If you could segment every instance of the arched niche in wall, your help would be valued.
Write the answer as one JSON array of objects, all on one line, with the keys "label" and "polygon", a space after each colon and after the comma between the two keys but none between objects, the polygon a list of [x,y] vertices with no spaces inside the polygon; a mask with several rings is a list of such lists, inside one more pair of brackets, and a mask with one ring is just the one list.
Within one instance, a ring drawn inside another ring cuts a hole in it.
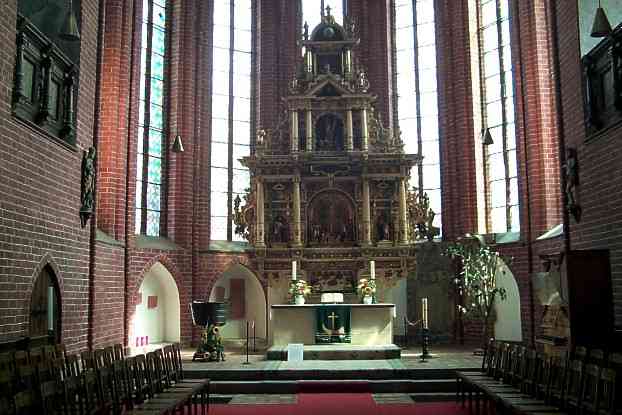
[{"label": "arched niche in wall", "polygon": [[61,299],[59,286],[57,278],[52,268],[48,265],[42,269],[35,282],[33,288],[30,305],[30,315],[29,336],[34,337],[45,336],[53,333],[56,342],[60,342],[61,335],[62,309]]},{"label": "arched niche in wall", "polygon": [[146,273],[136,296],[135,312],[133,318],[133,331],[130,335],[129,344],[134,347],[144,345],[148,340],[148,344],[180,342],[180,302],[179,291],[175,280],[167,268],[161,262],[156,262]]},{"label": "arched niche in wall", "polygon": [[[215,283],[209,297],[209,302],[225,302],[229,304],[229,313],[226,324],[221,329],[221,333],[225,340],[244,339],[246,335],[246,321],[254,321],[256,338],[265,339],[267,335],[267,329],[266,325],[267,313],[266,297],[263,287],[254,273],[241,264],[233,264],[222,273]],[[249,336],[253,335],[251,328]]]},{"label": "arched niche in wall", "polygon": [[506,298],[503,302],[498,297],[495,301],[495,307],[496,319],[494,325],[494,337],[501,340],[522,342],[522,328],[521,311],[520,294],[517,283],[512,272],[500,258],[499,261],[496,278],[498,288],[504,288],[506,292]]}]

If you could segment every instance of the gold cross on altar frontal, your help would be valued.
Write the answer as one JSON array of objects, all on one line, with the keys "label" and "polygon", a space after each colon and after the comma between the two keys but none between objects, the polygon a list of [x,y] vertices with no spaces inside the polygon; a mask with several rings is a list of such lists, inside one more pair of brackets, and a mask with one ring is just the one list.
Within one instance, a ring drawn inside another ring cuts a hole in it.
[{"label": "gold cross on altar frontal", "polygon": [[336,329],[335,324],[335,320],[338,319],[338,316],[333,312],[327,317],[332,320],[332,330],[334,330]]}]

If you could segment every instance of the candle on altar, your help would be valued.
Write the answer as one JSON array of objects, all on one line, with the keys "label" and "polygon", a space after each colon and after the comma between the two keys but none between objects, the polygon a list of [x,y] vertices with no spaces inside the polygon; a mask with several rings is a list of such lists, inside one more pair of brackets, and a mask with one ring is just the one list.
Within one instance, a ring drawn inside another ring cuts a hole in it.
[{"label": "candle on altar", "polygon": [[428,329],[428,303],[427,298],[422,298],[422,311],[423,327],[424,329]]},{"label": "candle on altar", "polygon": [[370,262],[370,279],[375,279],[375,262],[376,261],[372,260]]},{"label": "candle on altar", "polygon": [[296,280],[297,278],[297,264],[295,260],[293,261],[292,262],[292,280]]}]

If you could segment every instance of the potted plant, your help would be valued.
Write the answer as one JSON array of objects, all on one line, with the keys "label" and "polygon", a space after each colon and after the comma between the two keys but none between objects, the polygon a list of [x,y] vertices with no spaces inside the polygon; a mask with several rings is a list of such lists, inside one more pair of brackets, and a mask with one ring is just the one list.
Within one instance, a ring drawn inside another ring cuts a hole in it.
[{"label": "potted plant", "polygon": [[359,282],[357,290],[364,304],[370,304],[374,303],[375,296],[376,290],[376,283],[375,279],[370,279],[362,278]]},{"label": "potted plant", "polygon": [[289,291],[290,299],[294,304],[300,305],[305,303],[305,297],[311,293],[311,288],[308,283],[304,280],[300,279],[290,281]]},{"label": "potted plant", "polygon": [[505,273],[505,268],[500,266],[503,260],[509,265],[509,259],[503,258],[499,253],[475,238],[470,240],[461,241],[448,246],[443,254],[460,261],[460,271],[453,280],[458,293],[463,299],[462,304],[457,304],[458,312],[465,315],[465,317],[479,320],[482,326],[484,344],[487,338],[496,299],[503,301],[506,299],[506,292],[504,288],[497,286],[497,278],[498,272]]}]

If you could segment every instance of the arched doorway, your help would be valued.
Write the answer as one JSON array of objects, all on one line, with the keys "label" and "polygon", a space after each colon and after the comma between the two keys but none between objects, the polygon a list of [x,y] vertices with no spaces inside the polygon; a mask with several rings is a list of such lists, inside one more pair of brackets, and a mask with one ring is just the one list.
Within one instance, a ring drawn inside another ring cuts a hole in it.
[{"label": "arched doorway", "polygon": [[506,289],[506,298],[503,302],[498,297],[495,301],[495,306],[496,318],[494,326],[494,334],[497,339],[508,341],[522,341],[522,323],[520,305],[520,294],[517,283],[512,272],[506,264],[499,258],[496,279],[497,287]]},{"label": "arched doorway", "polygon": [[[214,285],[210,294],[209,301],[214,302],[229,302],[229,315],[226,323],[221,330],[224,339],[241,339],[246,337],[246,321],[255,321],[255,334],[258,339],[266,339],[267,333],[266,328],[267,310],[265,294],[262,286],[257,278],[249,269],[242,265],[236,263],[223,272]],[[251,329],[250,337],[253,334]]]},{"label": "arched doorway", "polygon": [[173,277],[166,267],[157,261],[146,273],[136,295],[136,307],[133,320],[133,329],[129,341],[130,346],[143,346],[147,344],[180,342],[180,301],[178,287]]},{"label": "arched doorway", "polygon": [[34,284],[31,298],[30,309],[30,314],[29,337],[35,337],[44,336],[52,334],[56,342],[60,343],[61,331],[61,312],[62,312],[60,291],[57,278],[52,268],[48,265],[43,268],[38,276]]}]

